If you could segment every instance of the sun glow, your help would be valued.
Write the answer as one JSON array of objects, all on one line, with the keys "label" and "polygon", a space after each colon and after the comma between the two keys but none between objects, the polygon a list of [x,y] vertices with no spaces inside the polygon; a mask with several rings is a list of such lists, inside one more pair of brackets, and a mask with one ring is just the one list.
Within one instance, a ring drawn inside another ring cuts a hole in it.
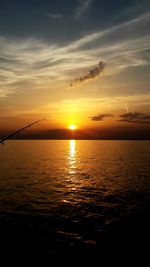
[{"label": "sun glow", "polygon": [[70,124],[68,128],[71,130],[76,130],[77,129],[76,125],[72,124],[71,125]]}]

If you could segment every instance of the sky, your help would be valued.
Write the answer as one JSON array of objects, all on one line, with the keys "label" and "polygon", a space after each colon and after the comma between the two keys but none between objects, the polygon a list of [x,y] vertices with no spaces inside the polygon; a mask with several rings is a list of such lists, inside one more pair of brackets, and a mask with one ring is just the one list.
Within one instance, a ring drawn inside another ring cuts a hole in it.
[{"label": "sky", "polygon": [[119,132],[139,133],[150,133],[150,36],[149,32],[150,24],[150,1],[146,0],[62,0],[21,0],[0,0],[0,136],[40,119],[45,118],[45,120],[33,127],[35,132],[59,129],[65,129],[71,124],[76,125],[78,129],[84,131],[103,132],[103,136],[110,134],[118,136]]}]

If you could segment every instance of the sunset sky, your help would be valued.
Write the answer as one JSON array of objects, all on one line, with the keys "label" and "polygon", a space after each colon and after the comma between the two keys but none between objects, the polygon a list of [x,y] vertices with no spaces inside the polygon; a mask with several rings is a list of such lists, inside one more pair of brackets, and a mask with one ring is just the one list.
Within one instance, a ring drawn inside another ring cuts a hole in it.
[{"label": "sunset sky", "polygon": [[42,130],[68,128],[70,124],[76,125],[78,129],[102,129],[109,132],[116,132],[122,129],[129,129],[139,131],[150,131],[150,1],[146,0],[57,0],[1,0],[0,5],[0,135],[23,126],[35,120],[47,119],[34,127],[37,131]]}]

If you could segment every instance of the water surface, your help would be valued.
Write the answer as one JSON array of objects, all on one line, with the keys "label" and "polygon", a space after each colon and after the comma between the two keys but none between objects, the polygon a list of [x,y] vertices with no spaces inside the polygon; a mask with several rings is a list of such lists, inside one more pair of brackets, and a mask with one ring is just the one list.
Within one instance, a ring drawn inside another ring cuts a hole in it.
[{"label": "water surface", "polygon": [[149,235],[150,209],[150,141],[79,141],[73,140],[59,141],[50,140],[52,141],[7,141],[4,146],[0,146],[0,232],[2,252],[7,254],[22,255],[38,256],[50,258],[59,255],[66,255],[67,252],[84,257],[94,257],[103,252],[104,253],[114,248],[124,251],[124,242],[128,242],[130,250],[139,242],[141,248]]}]

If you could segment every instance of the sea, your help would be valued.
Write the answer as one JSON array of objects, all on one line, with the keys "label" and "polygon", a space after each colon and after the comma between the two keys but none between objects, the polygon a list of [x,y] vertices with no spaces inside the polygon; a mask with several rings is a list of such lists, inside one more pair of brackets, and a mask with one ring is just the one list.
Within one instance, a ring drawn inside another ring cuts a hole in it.
[{"label": "sea", "polygon": [[77,260],[87,262],[91,260],[94,266],[101,266],[102,260],[112,259],[117,260],[121,256],[123,261],[132,257],[132,260],[149,260],[150,224],[150,141],[134,140],[68,140],[9,140],[0,146],[0,256],[6,259],[36,260],[51,263],[58,260]]}]

